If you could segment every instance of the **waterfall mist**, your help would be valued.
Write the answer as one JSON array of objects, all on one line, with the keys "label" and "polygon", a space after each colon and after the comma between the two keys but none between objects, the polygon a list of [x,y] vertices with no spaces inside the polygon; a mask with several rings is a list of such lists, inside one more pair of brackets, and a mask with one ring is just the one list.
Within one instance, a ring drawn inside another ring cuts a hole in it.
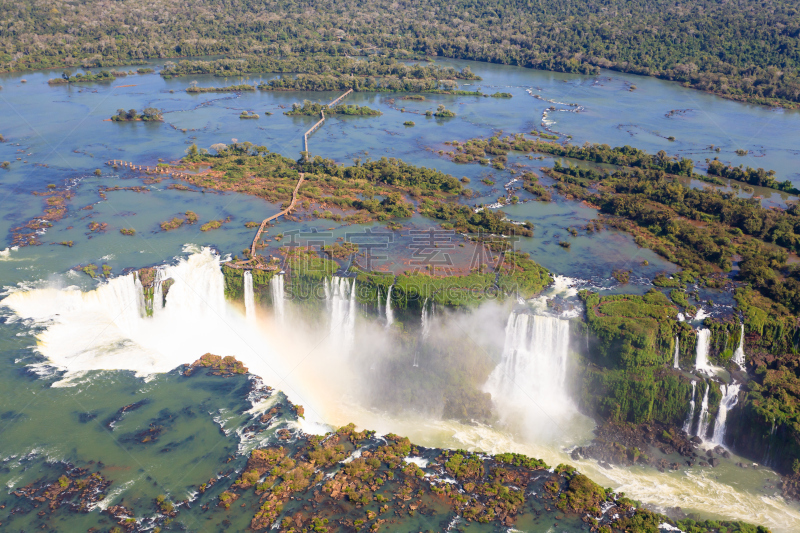
[{"label": "waterfall mist", "polygon": [[[786,507],[749,497],[748,492],[703,476],[681,475],[621,467],[607,470],[590,460],[572,460],[565,450],[591,441],[593,422],[575,413],[566,391],[569,366],[564,364],[569,351],[568,322],[557,318],[512,312],[507,305],[490,302],[465,312],[425,306],[427,337],[422,336],[422,301],[392,309],[398,326],[386,329],[384,321],[357,313],[352,278],[333,278],[314,313],[287,297],[282,311],[273,291],[274,313],[257,311],[255,322],[249,322],[242,307],[225,300],[220,258],[207,249],[158,268],[153,288],[152,317],[148,316],[141,285],[133,274],[114,278],[89,291],[54,286],[13,292],[2,302],[35,330],[40,354],[62,373],[58,386],[70,385],[72,377],[99,370],[129,370],[140,376],[168,372],[205,354],[233,355],[269,385],[284,391],[292,401],[305,407],[305,419],[299,422],[306,432],[320,432],[351,422],[362,428],[405,435],[421,446],[439,446],[491,452],[516,452],[543,459],[552,465],[569,462],[597,481],[661,506],[680,505],[713,513],[724,507],[726,513],[743,519],[750,514],[785,514]],[[708,385],[703,393],[704,429],[708,431]],[[273,276],[271,290],[283,295],[283,276]],[[732,384],[725,392],[724,406],[729,410],[735,396]],[[724,418],[718,416],[713,436],[724,435]],[[352,347],[345,354],[336,346],[351,337]],[[686,494],[691,502],[676,499],[676,493]],[[694,406],[687,423],[694,421]],[[103,379],[96,371],[90,379]]]}]

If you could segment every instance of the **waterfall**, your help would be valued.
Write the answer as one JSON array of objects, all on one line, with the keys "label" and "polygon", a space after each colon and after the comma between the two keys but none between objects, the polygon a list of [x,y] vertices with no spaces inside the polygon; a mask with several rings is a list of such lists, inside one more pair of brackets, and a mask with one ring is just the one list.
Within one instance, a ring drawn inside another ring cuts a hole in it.
[{"label": "waterfall", "polygon": [[163,268],[158,268],[156,271],[154,285],[153,308],[153,316],[156,316],[164,307],[163,283],[166,279],[165,272],[167,271]]},{"label": "waterfall", "polygon": [[680,368],[679,363],[679,339],[676,335],[675,340],[674,361],[673,366],[676,370]]},{"label": "waterfall", "polygon": [[707,382],[705,391],[703,399],[701,404],[701,408],[699,420],[698,425],[698,430],[695,436],[698,436],[705,441],[706,435],[708,428],[709,422],[708,403],[708,399],[709,391],[711,387],[709,382]]},{"label": "waterfall", "polygon": [[744,329],[744,325],[742,322],[741,327],[741,332],[739,345],[733,355],[733,361],[741,368],[739,369],[744,369],[745,364],[744,343],[744,338],[745,334]]},{"label": "waterfall", "polygon": [[352,346],[354,338],[355,318],[355,278],[352,282],[347,278],[334,276],[330,281],[326,278],[324,282],[324,287],[326,295],[326,301],[330,315],[330,336],[334,345],[341,348],[344,352],[348,352]]},{"label": "waterfall", "polygon": [[484,390],[492,394],[493,401],[524,408],[528,412],[534,412],[547,407],[545,413],[548,417],[553,409],[569,407],[571,403],[567,395],[565,386],[569,338],[569,322],[558,318],[520,313],[512,313],[508,318],[505,334],[505,342],[500,362],[490,375]]},{"label": "waterfall", "polygon": [[691,383],[692,387],[692,397],[690,403],[690,409],[688,417],[684,424],[683,429],[687,434],[691,435],[694,420],[694,416],[696,404],[696,386],[697,382],[693,380]]},{"label": "waterfall", "polygon": [[713,433],[712,442],[719,445],[723,445],[726,428],[726,421],[728,412],[738,403],[738,395],[740,388],[740,384],[731,382],[731,384],[725,387],[724,395],[720,403],[718,414],[716,419]]},{"label": "waterfall", "polygon": [[[166,372],[182,364],[193,361],[206,352],[244,357],[254,353],[255,342],[246,339],[247,329],[236,314],[228,314],[224,293],[224,277],[221,270],[219,257],[209,249],[204,249],[161,269],[159,280],[173,279],[164,305],[153,318],[146,317],[143,288],[134,273],[113,278],[86,292],[73,288],[60,289],[53,287],[14,292],[3,300],[3,305],[9,307],[19,316],[31,319],[45,326],[37,336],[37,349],[53,366],[67,370],[67,375],[90,370],[133,370],[138,375]],[[267,358],[271,348],[265,344],[258,347]],[[252,356],[253,361],[263,361],[261,357]]]},{"label": "waterfall", "polygon": [[283,274],[276,274],[270,281],[271,294],[276,321],[278,324],[283,325],[285,318],[285,303],[284,282],[284,278]]},{"label": "waterfall", "polygon": [[[432,317],[429,314],[427,303],[429,299],[425,298],[422,306],[421,321],[422,334],[422,338],[425,339],[429,336],[431,328]],[[433,308],[433,302],[430,307]]]},{"label": "waterfall", "polygon": [[140,318],[146,316],[146,303],[144,293],[144,288],[139,278],[139,276],[134,273],[129,274],[133,277],[134,290],[136,295],[135,300],[135,308]]},{"label": "waterfall", "polygon": [[388,289],[385,307],[386,321],[386,327],[391,326],[394,321],[393,311],[391,305],[391,296],[393,285],[390,285]]},{"label": "waterfall", "polygon": [[710,373],[711,367],[708,362],[708,357],[710,342],[710,330],[704,328],[697,331],[697,336],[696,359],[695,368],[700,371]]},{"label": "waterfall", "polygon": [[175,280],[166,297],[165,311],[171,314],[182,314],[186,316],[195,316],[199,314],[205,316],[223,318],[228,314],[224,294],[224,277],[221,271],[219,257],[204,249],[204,251],[193,255],[175,265],[171,265],[165,268],[165,277],[171,277]]},{"label": "waterfall", "polygon": [[243,274],[244,296],[245,315],[248,322],[252,322],[255,321],[255,302],[253,284],[252,273],[248,270],[244,270]]}]

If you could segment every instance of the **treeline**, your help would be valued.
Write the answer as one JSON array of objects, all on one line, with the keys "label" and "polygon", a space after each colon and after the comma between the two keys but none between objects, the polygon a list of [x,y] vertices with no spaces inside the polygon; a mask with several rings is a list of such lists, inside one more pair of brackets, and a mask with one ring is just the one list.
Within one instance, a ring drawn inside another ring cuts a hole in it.
[{"label": "treeline", "polygon": [[245,84],[234,85],[222,87],[199,87],[194,83],[186,89],[186,93],[204,93],[227,92],[233,92],[256,91],[255,87],[251,85]]},{"label": "treeline", "polygon": [[610,224],[634,234],[637,244],[648,247],[672,262],[692,271],[707,274],[717,269],[727,272],[732,270],[734,257],[740,256],[738,279],[749,283],[763,294],[795,313],[800,313],[800,270],[787,264],[789,252],[800,253],[800,207],[796,204],[785,210],[763,208],[757,199],[738,198],[735,194],[711,189],[693,189],[671,179],[662,170],[622,170],[592,174],[592,180],[599,192],[591,194],[585,172],[578,167],[559,167],[549,173],[561,182],[556,187],[601,208],[602,212],[636,224],[632,226],[610,220]]},{"label": "treeline", "polygon": [[[49,85],[56,85],[83,82],[91,82],[114,81],[118,77],[120,73],[106,71],[102,71],[95,73],[88,71],[81,73],[72,74],[68,71],[64,71],[61,77],[48,80]],[[122,74],[127,76],[127,73]]]},{"label": "treeline", "polygon": [[506,236],[515,235],[533,237],[533,226],[529,222],[519,225],[507,220],[504,213],[498,210],[483,209],[476,213],[470,207],[463,205],[429,200],[425,200],[420,206],[421,214],[440,221],[444,229],[454,229],[459,233],[488,234],[504,235]]},{"label": "treeline", "polygon": [[278,91],[284,90],[299,91],[343,91],[349,89],[356,91],[399,92],[450,92],[458,90],[458,83],[452,80],[441,80],[434,78],[409,78],[387,77],[383,78],[367,77],[361,77],[347,74],[343,75],[333,75],[327,74],[321,75],[301,74],[294,77],[284,76],[259,84],[258,89]]},{"label": "treeline", "polygon": [[322,172],[328,175],[348,180],[362,180],[372,183],[383,184],[406,189],[418,189],[422,191],[435,191],[447,193],[457,193],[461,191],[461,184],[457,178],[434,169],[419,167],[406,163],[399,159],[383,157],[376,161],[358,162],[353,166],[346,167],[338,165],[332,160],[316,157],[309,161],[299,164],[299,170],[305,172]]},{"label": "treeline", "polygon": [[188,0],[183,3],[131,1],[108,4],[93,0],[76,3],[59,0],[46,4],[25,0],[0,4],[0,42],[0,70],[66,66],[112,66],[156,58],[219,55],[283,58],[292,56],[392,54],[402,58],[433,56],[466,59],[563,72],[595,73],[604,68],[674,80],[691,87],[761,104],[799,106],[800,20],[796,3],[780,0],[743,0],[734,4],[700,0],[688,4],[662,0],[612,0],[601,2],[541,0],[534,8],[523,0],[453,0],[424,0],[408,7],[386,0],[366,3],[349,0],[326,5],[306,0],[280,0],[267,4],[246,0],[232,0],[223,5],[209,0]]},{"label": "treeline", "polygon": [[221,77],[266,73],[325,74],[341,76],[346,75],[365,77],[387,77],[447,80],[457,79],[468,80],[481,80],[468,67],[458,70],[448,66],[428,65],[417,63],[408,65],[389,57],[373,57],[366,60],[343,57],[320,56],[314,57],[297,57],[292,56],[279,58],[267,57],[252,57],[241,59],[220,59],[212,61],[185,60],[178,63],[167,62],[160,74],[167,78],[178,76],[210,74]]},{"label": "treeline", "polygon": [[[502,138],[496,136],[489,139],[470,139],[463,143],[455,141],[445,143],[455,146],[456,152],[450,154],[457,163],[479,162],[488,165],[487,155],[497,156],[505,164],[504,157],[511,151],[547,153],[555,156],[625,167],[664,171],[669,174],[683,176],[720,185],[726,184],[716,176],[794,194],[800,194],[800,190],[796,189],[789,180],[778,182],[775,178],[775,170],[754,169],[747,167],[728,167],[716,160],[709,161],[708,176],[693,172],[694,164],[692,159],[669,156],[663,149],[654,155],[628,145],[613,148],[606,144],[598,144],[586,143],[582,146],[569,145],[526,138],[522,133]],[[601,179],[604,175],[604,171],[585,168],[574,169],[573,177],[592,180]],[[561,162],[554,162],[557,172],[561,167]]]},{"label": "treeline", "polygon": [[751,185],[759,186],[783,191],[792,194],[800,194],[800,190],[796,189],[790,180],[779,182],[775,179],[775,170],[766,171],[762,168],[754,169],[747,167],[730,167],[715,159],[708,162],[708,174],[747,183]]}]

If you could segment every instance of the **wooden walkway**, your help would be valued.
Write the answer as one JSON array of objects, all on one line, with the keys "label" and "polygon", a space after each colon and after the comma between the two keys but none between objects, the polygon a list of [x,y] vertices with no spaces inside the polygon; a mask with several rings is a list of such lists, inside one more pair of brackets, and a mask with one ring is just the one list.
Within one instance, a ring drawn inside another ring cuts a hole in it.
[{"label": "wooden walkway", "polygon": [[163,174],[174,177],[184,179],[190,178],[188,174],[181,172],[175,171],[169,167],[153,167],[138,165],[128,162],[120,160],[110,160],[105,163],[111,166],[117,166],[150,173]]},{"label": "wooden walkway", "polygon": [[292,200],[289,206],[282,211],[263,220],[252,243],[250,251],[252,259],[256,256],[256,246],[259,239],[267,224],[273,220],[290,212],[295,206],[299,189],[304,180],[304,173],[299,173],[299,179],[292,195]]},{"label": "wooden walkway", "polygon": [[[235,265],[231,262],[230,266],[238,267],[253,260],[256,256],[255,252],[257,243],[262,233],[269,222],[287,214],[295,207],[297,200],[299,189],[304,180],[304,172],[299,173],[299,179],[293,191],[291,203],[286,209],[263,220],[259,227],[250,249],[251,257],[250,261],[241,262]],[[189,178],[187,174],[175,171],[168,167],[152,167],[132,164],[132,163],[120,160],[110,160],[106,163],[111,166],[115,166],[148,172],[153,172],[179,178]]]},{"label": "wooden walkway", "polygon": [[325,120],[324,111],[323,109],[321,112],[321,119],[308,130],[304,135],[304,146],[306,154],[306,160],[308,160],[308,137],[321,127]]},{"label": "wooden walkway", "polygon": [[353,89],[350,89],[344,93],[334,100],[329,103],[328,106],[330,108],[334,106],[351,93],[353,92]]},{"label": "wooden walkway", "polygon": [[[323,124],[325,120],[324,109],[321,112],[321,119],[310,128],[304,135],[304,149],[306,162],[309,158],[308,137],[320,128]],[[353,92],[353,89],[348,89],[347,91],[329,103],[326,107],[330,109],[351,93]]]}]

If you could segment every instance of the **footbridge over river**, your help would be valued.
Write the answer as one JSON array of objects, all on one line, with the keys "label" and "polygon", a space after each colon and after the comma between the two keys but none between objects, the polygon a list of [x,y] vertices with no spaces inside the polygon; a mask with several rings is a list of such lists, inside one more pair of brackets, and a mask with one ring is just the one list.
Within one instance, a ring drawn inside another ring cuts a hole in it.
[{"label": "footbridge over river", "polygon": [[311,127],[304,135],[304,148],[305,158],[307,161],[309,157],[308,138],[311,135],[321,127],[325,121],[325,117],[324,112],[325,108],[331,109],[351,93],[353,92],[353,89],[348,89],[347,91],[329,103],[320,112],[321,116],[320,120]]}]

